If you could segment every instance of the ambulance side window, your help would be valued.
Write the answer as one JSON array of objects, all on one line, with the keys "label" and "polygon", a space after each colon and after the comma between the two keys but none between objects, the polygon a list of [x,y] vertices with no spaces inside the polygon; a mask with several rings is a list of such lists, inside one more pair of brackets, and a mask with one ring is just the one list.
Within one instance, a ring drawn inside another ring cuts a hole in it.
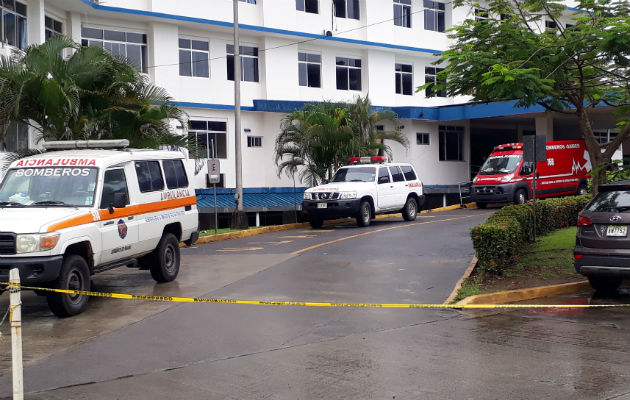
[{"label": "ambulance side window", "polygon": [[139,188],[142,193],[156,191],[164,189],[164,182],[162,176],[161,169],[158,161],[138,161],[134,163],[138,179]]},{"label": "ambulance side window", "polygon": [[123,169],[113,169],[105,171],[102,195],[100,205],[100,209],[105,209],[114,203],[114,193],[124,193],[126,198],[126,205],[129,205],[129,199],[125,175]]},{"label": "ambulance side window", "polygon": [[389,183],[390,181],[389,173],[387,167],[380,167],[379,169],[378,184],[380,184]]},{"label": "ambulance side window", "polygon": [[405,179],[408,181],[416,180],[417,178],[415,173],[411,166],[402,166],[401,168],[403,172]]},{"label": "ambulance side window", "polygon": [[395,166],[390,166],[392,167],[389,167],[392,177],[393,181],[395,182],[399,182],[404,181],[404,177],[402,172],[399,167]]},{"label": "ambulance side window", "polygon": [[169,190],[170,189],[183,188],[188,187],[188,181],[185,169],[182,160],[177,159],[175,160],[163,160],[162,163],[167,186]]}]

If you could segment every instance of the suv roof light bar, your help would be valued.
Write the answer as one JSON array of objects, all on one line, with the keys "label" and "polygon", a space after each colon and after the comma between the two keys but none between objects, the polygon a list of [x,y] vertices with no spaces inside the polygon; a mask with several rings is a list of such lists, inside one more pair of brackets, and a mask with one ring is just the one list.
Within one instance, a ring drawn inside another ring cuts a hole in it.
[{"label": "suv roof light bar", "polygon": [[518,150],[522,150],[523,146],[522,143],[507,143],[509,144],[498,145],[494,147],[494,151],[503,151]]},{"label": "suv roof light bar", "polygon": [[47,141],[43,142],[43,147],[47,150],[61,150],[84,149],[125,149],[130,145],[129,140],[125,139],[110,139],[108,140],[79,140],[57,141]]},{"label": "suv roof light bar", "polygon": [[361,157],[352,157],[348,160],[351,165],[360,164],[368,164],[375,163],[379,164],[386,163],[388,159],[387,158],[386,156],[365,156]]}]

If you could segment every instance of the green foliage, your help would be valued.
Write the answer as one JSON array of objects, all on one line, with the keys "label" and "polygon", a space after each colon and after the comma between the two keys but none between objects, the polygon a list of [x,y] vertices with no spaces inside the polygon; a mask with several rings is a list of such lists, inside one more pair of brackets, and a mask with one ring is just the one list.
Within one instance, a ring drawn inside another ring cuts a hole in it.
[{"label": "green foliage", "polygon": [[[16,52],[10,57],[0,57],[0,127],[0,140],[4,139],[10,122],[15,121],[27,124],[40,132],[43,139],[97,139],[128,138],[133,147],[154,147],[160,144],[179,144],[182,138],[174,134],[168,120],[175,119],[181,124],[185,124],[185,113],[172,104],[172,100],[164,90],[149,83],[148,79],[123,59],[99,47],[81,47],[70,39],[62,36],[54,36],[43,44],[29,47],[24,53]],[[65,59],[61,56],[64,51],[73,53]]]},{"label": "green foliage", "polygon": [[[301,110],[296,111],[284,117],[281,123],[281,132],[277,137],[275,143],[275,158],[279,176],[284,172],[291,176],[299,172],[298,176],[299,180],[311,186],[315,186],[326,179],[330,179],[337,168],[348,163],[349,157],[356,156],[374,155],[381,151],[387,153],[391,159],[391,150],[384,140],[390,140],[407,146],[408,141],[399,129],[400,125],[396,114],[392,111],[373,111],[369,98],[359,98],[353,103],[336,103],[328,102],[308,104]],[[388,120],[395,128],[390,131],[376,131],[376,124]]]},{"label": "green foliage", "polygon": [[583,209],[590,199],[589,195],[547,199],[520,205],[507,206],[493,214],[486,222],[471,229],[471,236],[478,260],[478,266],[481,270],[500,275],[508,268],[513,265],[526,248],[526,244],[534,242],[534,213],[536,217],[536,235],[543,235],[556,230],[572,226],[576,223],[579,211]]}]

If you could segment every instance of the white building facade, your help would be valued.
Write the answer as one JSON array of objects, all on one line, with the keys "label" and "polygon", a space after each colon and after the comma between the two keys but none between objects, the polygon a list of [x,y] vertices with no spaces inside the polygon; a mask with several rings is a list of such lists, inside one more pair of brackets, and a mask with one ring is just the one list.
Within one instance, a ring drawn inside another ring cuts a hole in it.
[{"label": "white building facade", "polygon": [[[243,177],[243,187],[290,187],[294,182],[287,176],[278,176],[274,156],[274,141],[279,131],[282,117],[305,103],[325,100],[350,101],[357,96],[369,96],[373,105],[396,110],[401,118],[404,132],[410,143],[408,149],[392,143],[395,161],[413,163],[426,186],[438,189],[469,180],[471,172],[489,145],[477,148],[475,144],[509,142],[533,132],[557,139],[579,135],[575,124],[537,109],[516,111],[510,104],[477,106],[466,105],[465,98],[447,98],[424,90],[416,93],[417,87],[436,79],[435,56],[448,47],[447,29],[475,15],[475,10],[453,9],[452,3],[429,0],[246,0],[239,4],[243,80],[241,84]],[[4,1],[3,13],[15,13],[15,28],[3,23],[5,49],[43,42],[50,35],[63,34],[84,45],[103,46],[128,58],[157,85],[164,88],[191,117],[188,133],[194,135],[209,157],[220,158],[225,187],[235,187],[233,65],[232,0],[110,0],[104,1],[74,0],[33,0],[13,1]],[[615,125],[608,114],[602,114],[600,122],[595,117],[594,126],[607,134]],[[15,134],[16,142],[25,143],[24,132]],[[206,188],[205,175],[201,174],[196,184]]]}]

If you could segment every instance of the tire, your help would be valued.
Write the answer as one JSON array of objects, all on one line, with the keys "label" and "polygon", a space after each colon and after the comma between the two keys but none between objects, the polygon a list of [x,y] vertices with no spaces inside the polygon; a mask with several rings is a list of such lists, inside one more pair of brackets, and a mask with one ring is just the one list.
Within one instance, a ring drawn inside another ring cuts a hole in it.
[{"label": "tire", "polygon": [[318,229],[322,228],[324,220],[321,218],[314,218],[309,220],[309,223],[312,229]]},{"label": "tire", "polygon": [[579,195],[584,195],[588,193],[588,189],[586,185],[584,184],[580,184],[578,187],[577,192],[576,190],[576,195],[581,196]]},{"label": "tire", "polygon": [[592,288],[596,290],[596,292],[603,293],[614,293],[617,289],[621,283],[621,278],[612,277],[604,276],[589,276],[587,277]]},{"label": "tire", "polygon": [[179,242],[173,234],[169,233],[164,233],[153,254],[153,261],[150,266],[151,275],[155,281],[161,283],[173,281],[178,275],[180,263],[180,253]]},{"label": "tire", "polygon": [[416,218],[418,210],[418,206],[417,202],[413,197],[409,197],[406,202],[404,207],[402,210],[402,215],[405,221],[414,221]]},{"label": "tire", "polygon": [[519,189],[515,192],[514,199],[514,204],[523,204],[525,203],[527,199],[527,195],[524,189]]},{"label": "tire", "polygon": [[[52,284],[52,288],[67,290],[71,290],[90,291],[91,286],[89,269],[87,263],[84,258],[78,255],[71,254],[64,257],[60,275]],[[52,312],[57,316],[63,318],[79,314],[85,310],[88,300],[88,296],[84,295],[56,293],[47,293],[47,302]]]},{"label": "tire", "polygon": [[486,209],[488,205],[487,203],[481,202],[476,202],[477,207],[480,209]]},{"label": "tire", "polygon": [[370,225],[371,219],[371,207],[369,202],[367,201],[362,201],[360,205],[359,212],[359,213],[356,218],[357,224],[360,227],[367,227]]}]

